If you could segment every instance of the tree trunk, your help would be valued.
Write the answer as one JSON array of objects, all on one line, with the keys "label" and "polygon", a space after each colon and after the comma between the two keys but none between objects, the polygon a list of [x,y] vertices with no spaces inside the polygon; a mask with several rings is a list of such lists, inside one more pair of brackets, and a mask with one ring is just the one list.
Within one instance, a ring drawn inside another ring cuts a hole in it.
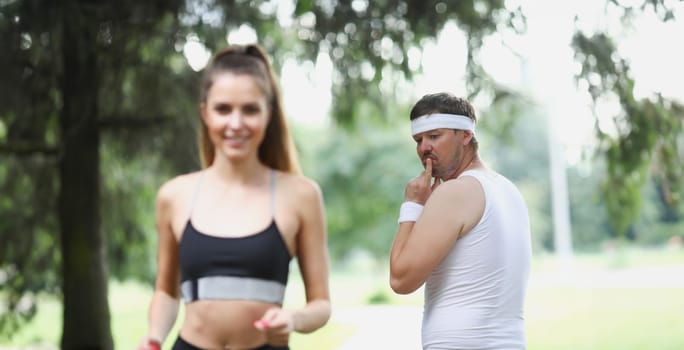
[{"label": "tree trunk", "polygon": [[61,349],[113,349],[107,290],[107,273],[104,241],[100,229],[99,206],[99,137],[97,123],[97,24],[96,17],[74,2],[68,2],[63,8],[62,94],[63,104],[60,119],[62,150],[60,162],[60,180],[59,211],[63,272],[63,331],[61,343]]}]

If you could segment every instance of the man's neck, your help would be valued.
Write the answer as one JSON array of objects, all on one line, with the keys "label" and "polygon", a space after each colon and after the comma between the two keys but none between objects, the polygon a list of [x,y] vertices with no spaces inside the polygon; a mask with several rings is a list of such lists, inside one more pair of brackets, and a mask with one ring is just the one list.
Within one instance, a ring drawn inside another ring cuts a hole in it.
[{"label": "man's neck", "polygon": [[475,151],[470,150],[463,155],[463,161],[456,170],[452,174],[452,175],[442,179],[444,181],[457,178],[459,176],[464,172],[468,170],[482,168],[483,166],[478,155]]}]

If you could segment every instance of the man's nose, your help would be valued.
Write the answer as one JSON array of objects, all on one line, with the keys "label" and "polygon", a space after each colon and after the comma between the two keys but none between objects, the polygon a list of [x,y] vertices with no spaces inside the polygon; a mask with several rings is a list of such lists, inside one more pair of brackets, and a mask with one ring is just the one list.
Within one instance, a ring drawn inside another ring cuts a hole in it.
[{"label": "man's nose", "polygon": [[429,153],[432,149],[432,145],[428,142],[425,140],[421,140],[421,141],[419,144],[419,150],[421,154]]}]

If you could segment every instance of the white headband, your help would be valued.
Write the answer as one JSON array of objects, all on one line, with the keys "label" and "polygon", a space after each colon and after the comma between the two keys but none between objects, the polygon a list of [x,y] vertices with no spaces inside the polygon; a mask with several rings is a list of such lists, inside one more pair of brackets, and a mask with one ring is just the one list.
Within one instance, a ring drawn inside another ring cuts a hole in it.
[{"label": "white headband", "polygon": [[415,136],[415,135],[423,132],[441,128],[464,130],[468,130],[474,133],[475,124],[471,118],[463,115],[436,113],[438,114],[430,114],[421,116],[412,120],[411,123],[412,135]]}]

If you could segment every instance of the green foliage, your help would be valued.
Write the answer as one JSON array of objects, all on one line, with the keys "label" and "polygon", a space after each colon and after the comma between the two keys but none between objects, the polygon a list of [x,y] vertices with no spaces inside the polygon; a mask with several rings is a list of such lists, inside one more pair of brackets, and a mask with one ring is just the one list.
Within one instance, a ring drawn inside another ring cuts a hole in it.
[{"label": "green foliage", "polygon": [[390,302],[390,298],[385,289],[379,289],[381,290],[377,290],[371,294],[368,298],[367,304],[373,305],[374,304],[387,304]]},{"label": "green foliage", "polygon": [[486,162],[491,163],[492,167],[500,171],[514,181],[530,179],[538,183],[540,187],[548,187],[548,170],[549,166],[548,153],[548,127],[547,116],[532,102],[522,96],[504,99],[479,113],[478,130],[483,130],[477,136],[481,143],[479,150]]},{"label": "green foliage", "polygon": [[606,211],[605,200],[602,190],[602,180],[605,169],[599,158],[592,163],[592,168],[583,170],[579,167],[570,168],[567,173],[568,187],[572,189],[569,193],[572,236],[573,247],[578,251],[595,251],[599,249],[602,242],[615,238],[616,234],[611,225]]},{"label": "green foliage", "polygon": [[[531,177],[523,179],[519,179],[515,182],[524,197],[528,208],[531,231],[531,239],[533,252],[536,254],[553,251],[554,247],[552,218],[550,212],[551,208],[550,203],[550,193],[547,180],[548,176],[541,179],[536,179]],[[503,168],[498,171],[505,174],[507,169]],[[541,186],[538,181],[546,184]]]},{"label": "green foliage", "polygon": [[666,198],[666,191],[662,189],[662,185],[654,176],[649,176],[644,186],[640,188],[643,203],[642,208],[632,220],[632,224],[627,232],[621,234],[617,232],[611,224],[605,202],[608,198],[602,190],[605,173],[605,159],[599,157],[593,160],[591,170],[574,167],[568,170],[568,185],[572,190],[569,195],[574,248],[579,251],[596,251],[615,240],[621,241],[629,239],[646,246],[661,246],[674,236],[682,232],[681,207],[671,207]]},{"label": "green foliage", "polygon": [[159,157],[160,153],[155,151],[143,153],[135,157],[125,157],[121,149],[124,145],[108,138],[102,144],[102,187],[103,187],[101,212],[102,226],[107,242],[110,273],[118,279],[137,279],[152,282],[154,275],[154,263],[156,240],[155,215],[154,216],[156,192],[162,179],[170,177],[168,167]]},{"label": "green foliage", "polygon": [[396,216],[403,197],[403,191],[407,181],[418,174],[422,169],[416,155],[407,129],[387,129],[377,126],[369,125],[352,132],[341,130],[330,130],[326,142],[318,148],[314,156],[317,167],[312,169],[311,176],[319,181],[324,193],[332,255],[337,258],[343,258],[354,249],[364,249],[380,257],[388,253],[396,228]]},{"label": "green foliage", "polygon": [[485,163],[511,180],[519,187],[527,203],[531,224],[533,248],[536,253],[546,250],[553,250],[553,229],[551,221],[551,205],[549,171],[548,137],[546,116],[530,101],[524,97],[520,96],[516,98],[506,98],[479,113],[478,136],[480,153]]},{"label": "green foliage", "polygon": [[651,172],[667,186],[670,205],[677,205],[681,191],[682,171],[677,141],[681,134],[684,120],[684,106],[659,95],[652,99],[637,100],[634,95],[634,83],[627,61],[618,56],[612,38],[603,32],[588,36],[578,31],[573,39],[577,59],[583,66],[577,78],[585,82],[592,97],[596,102],[608,98],[617,98],[621,108],[620,115],[613,116],[616,129],[615,135],[598,129],[600,142],[599,151],[606,159],[607,175],[603,185],[606,196],[606,206],[612,227],[621,235],[625,234],[639,215],[643,201],[642,190]]},{"label": "green foliage", "polygon": [[[97,57],[97,75],[88,77],[95,82],[97,101],[81,101],[72,105],[98,106],[92,118],[97,120],[100,130],[113,133],[111,153],[103,149],[103,206],[106,226],[101,230],[109,234],[111,265],[116,275],[133,271],[151,274],[138,266],[141,257],[147,266],[149,245],[141,239],[144,229],[149,237],[149,210],[140,210],[143,200],[150,200],[150,189],[140,191],[138,186],[157,186],[161,168],[148,170],[146,182],[136,183],[130,173],[108,180],[108,171],[127,160],[142,148],[154,152],[154,159],[165,153],[173,155],[168,158],[189,169],[187,153],[194,151],[194,132],[182,123],[166,123],[175,127],[163,128],[164,121],[179,120],[178,116],[189,115],[188,88],[191,84],[194,97],[197,73],[174,69],[174,63],[180,56],[170,35],[176,29],[174,8],[178,1],[116,4],[103,3],[77,8],[78,4],[47,1],[11,1],[0,5],[0,39],[3,43],[3,53],[0,57],[0,122],[2,129],[0,140],[2,204],[0,215],[0,263],[2,310],[0,317],[0,336],[10,336],[35,311],[34,296],[39,292],[60,293],[62,262],[57,214],[65,209],[58,207],[60,184],[58,166],[63,158],[65,140],[72,136],[60,122],[64,92],[77,77],[64,75],[63,62],[66,43],[84,38],[69,37],[60,24],[70,10],[81,10],[87,14],[89,23],[82,25],[98,28],[94,41],[87,43]],[[153,136],[130,131],[151,126],[159,126]],[[172,140],[189,140],[183,152],[176,151],[182,146]],[[137,159],[148,161],[144,155]],[[92,268],[87,264],[79,268]]]},{"label": "green foliage", "polygon": [[360,101],[367,101],[379,107],[385,106],[386,96],[379,83],[392,72],[400,72],[406,79],[410,79],[414,73],[409,66],[408,54],[411,48],[421,48],[427,40],[436,36],[447,22],[453,21],[467,34],[468,80],[471,85],[473,97],[480,90],[496,90],[496,86],[486,83],[484,71],[479,66],[479,49],[485,36],[503,28],[512,28],[518,32],[524,29],[524,18],[519,11],[508,11],[501,0],[472,0],[448,2],[434,1],[370,1],[366,3],[347,1],[338,2],[334,6],[326,2],[298,1],[295,12],[295,28],[303,46],[304,59],[310,59],[320,52],[330,55],[334,68],[333,103],[333,118],[344,126],[365,119],[368,115],[360,114],[357,106]]},{"label": "green foliage", "polygon": [[644,207],[638,220],[634,225],[634,238],[636,242],[646,246],[656,246],[661,245],[667,242],[675,236],[682,236],[684,233],[684,223],[681,219],[683,207],[672,207],[668,205],[667,200],[664,196],[665,192],[656,179],[651,178],[648,184],[644,189]]},{"label": "green foliage", "polygon": [[[59,281],[58,272],[47,267],[57,266],[60,260],[56,250],[60,243],[56,233],[56,223],[53,214],[55,203],[52,199],[56,191],[55,170],[51,163],[42,157],[34,156],[19,162],[15,158],[3,156],[0,165],[0,237],[0,298],[3,310],[0,316],[0,338],[12,333],[35,313],[35,294],[45,290],[54,292]],[[5,312],[9,310],[17,312]]]}]

